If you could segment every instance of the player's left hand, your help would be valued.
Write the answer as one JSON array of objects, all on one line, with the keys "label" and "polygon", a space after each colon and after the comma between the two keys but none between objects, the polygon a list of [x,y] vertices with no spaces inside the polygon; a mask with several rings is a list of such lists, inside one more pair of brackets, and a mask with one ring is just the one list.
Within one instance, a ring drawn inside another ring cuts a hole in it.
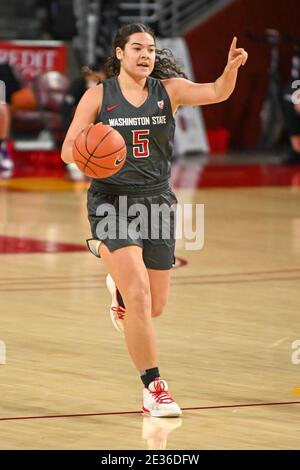
[{"label": "player's left hand", "polygon": [[236,47],[237,43],[237,37],[234,37],[232,41],[228,55],[227,70],[237,70],[241,65],[245,65],[246,62],[248,58],[248,53],[242,48],[238,48]]}]

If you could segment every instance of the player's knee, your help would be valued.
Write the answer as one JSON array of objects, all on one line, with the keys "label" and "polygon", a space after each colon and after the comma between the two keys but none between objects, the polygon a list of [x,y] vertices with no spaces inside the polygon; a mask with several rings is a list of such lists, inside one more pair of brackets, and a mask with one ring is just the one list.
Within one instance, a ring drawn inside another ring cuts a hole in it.
[{"label": "player's knee", "polygon": [[151,309],[151,295],[150,290],[146,283],[140,283],[130,287],[126,292],[124,296],[124,301],[127,308],[135,311],[140,312],[140,314],[149,312]]},{"label": "player's knee", "polygon": [[162,315],[163,311],[163,308],[155,307],[156,308],[152,308],[152,312],[151,313],[152,317],[160,317],[158,316]]},{"label": "player's knee", "polygon": [[152,310],[151,313],[152,317],[157,317],[161,316],[164,310],[166,304],[167,303],[163,301],[161,302],[154,302],[152,306]]}]

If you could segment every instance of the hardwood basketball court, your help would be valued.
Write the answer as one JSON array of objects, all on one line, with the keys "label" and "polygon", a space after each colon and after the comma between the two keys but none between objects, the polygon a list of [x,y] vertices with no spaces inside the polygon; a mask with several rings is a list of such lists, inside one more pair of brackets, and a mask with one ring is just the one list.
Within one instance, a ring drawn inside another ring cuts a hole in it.
[{"label": "hardwood basketball court", "polygon": [[205,210],[205,242],[202,250],[186,251],[182,240],[178,242],[170,299],[165,315],[155,320],[160,354],[160,368],[170,387],[171,393],[185,411],[181,419],[152,419],[140,414],[142,391],[140,380],[130,361],[121,336],[113,329],[109,316],[110,297],[105,286],[105,270],[101,262],[87,252],[84,245],[89,233],[85,207],[85,184],[70,186],[37,180],[29,191],[29,180],[2,182],[0,235],[1,245],[0,264],[1,315],[0,340],[6,344],[6,364],[0,365],[0,407],[1,449],[299,449],[298,422],[300,382],[295,341],[300,340],[299,305],[300,277],[300,236],[299,187],[206,189],[176,191],[180,203],[203,203]]}]

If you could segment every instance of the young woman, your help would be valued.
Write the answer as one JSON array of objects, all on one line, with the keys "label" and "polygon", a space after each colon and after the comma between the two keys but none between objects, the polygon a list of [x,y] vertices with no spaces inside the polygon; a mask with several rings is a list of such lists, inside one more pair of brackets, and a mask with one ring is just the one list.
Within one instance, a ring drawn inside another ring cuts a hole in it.
[{"label": "young woman", "polygon": [[6,142],[9,137],[11,124],[11,112],[10,108],[13,95],[20,90],[21,86],[11,66],[7,63],[2,63],[0,66],[0,170],[12,170],[14,165],[7,150]]},{"label": "young woman", "polygon": [[[62,148],[62,160],[67,163],[72,162],[72,145],[79,132],[91,123],[102,122],[116,128],[124,137],[128,151],[126,163],[120,171],[111,177],[99,180],[92,180],[88,195],[88,210],[93,239],[89,241],[89,247],[94,254],[101,257],[109,273],[107,283],[113,297],[111,312],[118,324],[123,324],[127,348],[144,384],[143,401],[143,411],[155,417],[180,416],[182,412],[168,393],[168,385],[160,376],[152,318],[161,314],[167,302],[169,292],[171,268],[174,260],[175,239],[174,234],[174,216],[169,219],[170,236],[166,238],[160,228],[158,238],[144,237],[136,238],[127,233],[120,232],[115,236],[104,236],[99,227],[102,218],[96,208],[107,202],[115,207],[117,220],[121,218],[119,196],[126,196],[128,209],[134,204],[139,203],[146,207],[151,221],[151,211],[154,205],[165,203],[171,207],[177,201],[168,184],[174,127],[174,116],[179,105],[192,106],[217,103],[227,99],[235,87],[238,68],[246,63],[247,55],[244,49],[236,47],[237,38],[233,39],[229,52],[227,64],[223,73],[214,83],[197,84],[185,79],[173,60],[165,51],[156,51],[154,34],[150,28],[141,24],[124,25],[117,33],[114,42],[114,54],[107,62],[108,79],[98,86],[87,91],[79,103]],[[129,215],[125,221],[128,226],[133,219]]]}]

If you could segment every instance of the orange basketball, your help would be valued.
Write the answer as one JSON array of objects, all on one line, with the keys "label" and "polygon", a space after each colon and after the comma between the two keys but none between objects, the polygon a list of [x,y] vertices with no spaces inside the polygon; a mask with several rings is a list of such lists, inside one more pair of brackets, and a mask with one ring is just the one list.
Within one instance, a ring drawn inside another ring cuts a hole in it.
[{"label": "orange basketball", "polygon": [[99,123],[89,126],[79,133],[73,144],[73,157],[76,164],[79,169],[88,176],[94,178],[106,178],[113,175],[121,169],[125,163],[126,159],[127,150],[125,142],[121,134],[116,130],[108,125]]}]

